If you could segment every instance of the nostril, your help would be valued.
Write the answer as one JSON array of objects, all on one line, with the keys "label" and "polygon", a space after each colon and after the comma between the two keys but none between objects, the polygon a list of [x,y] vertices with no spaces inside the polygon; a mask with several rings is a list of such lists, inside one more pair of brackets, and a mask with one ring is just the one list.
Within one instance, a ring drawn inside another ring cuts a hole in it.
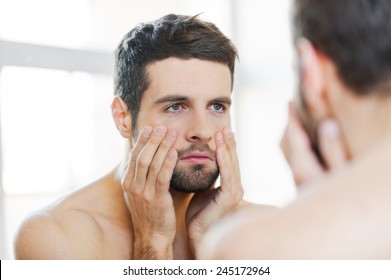
[{"label": "nostril", "polygon": [[200,141],[200,138],[196,136],[192,136],[191,139],[191,140],[197,142],[195,141]]}]

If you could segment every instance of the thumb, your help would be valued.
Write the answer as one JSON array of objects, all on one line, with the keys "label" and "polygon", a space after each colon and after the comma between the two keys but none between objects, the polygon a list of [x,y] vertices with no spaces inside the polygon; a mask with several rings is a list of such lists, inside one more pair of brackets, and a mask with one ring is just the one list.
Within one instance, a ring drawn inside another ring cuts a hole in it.
[{"label": "thumb", "polygon": [[324,121],[319,125],[318,132],[318,138],[320,151],[325,163],[328,170],[334,170],[339,168],[345,164],[348,159],[347,153],[347,149],[339,126],[337,122],[333,119],[329,119]]}]

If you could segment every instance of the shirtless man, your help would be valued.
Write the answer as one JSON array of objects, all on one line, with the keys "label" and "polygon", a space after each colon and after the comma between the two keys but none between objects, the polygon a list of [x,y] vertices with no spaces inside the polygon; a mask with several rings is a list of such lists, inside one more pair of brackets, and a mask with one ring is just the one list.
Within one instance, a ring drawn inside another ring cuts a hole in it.
[{"label": "shirtless man", "polygon": [[[20,259],[193,259],[195,248],[206,229],[222,216],[238,207],[242,202],[243,190],[241,184],[234,137],[231,131],[230,109],[235,61],[237,56],[235,47],[213,24],[202,21],[195,17],[168,15],[154,22],[140,25],[126,34],[116,50],[115,97],[112,103],[112,115],[119,132],[130,145],[123,162],[108,175],[32,215],[22,225],[15,241],[15,258]],[[220,173],[221,187],[213,187]]]},{"label": "shirtless man", "polygon": [[[201,243],[197,256],[201,258],[234,259],[331,259],[391,259],[391,251],[391,69],[391,2],[387,0],[294,0],[294,33],[299,63],[300,90],[294,102],[290,106],[290,119],[281,144],[298,185],[303,186],[299,198],[285,208],[265,212],[257,207],[235,214],[212,226]],[[318,154],[322,155],[322,160],[318,160]]]}]

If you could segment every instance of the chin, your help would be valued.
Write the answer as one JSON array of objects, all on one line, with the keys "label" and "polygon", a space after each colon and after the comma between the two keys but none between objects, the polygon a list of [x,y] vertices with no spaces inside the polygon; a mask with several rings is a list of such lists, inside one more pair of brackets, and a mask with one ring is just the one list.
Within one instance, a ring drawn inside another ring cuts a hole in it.
[{"label": "chin", "polygon": [[203,192],[210,189],[214,184],[219,176],[219,172],[217,167],[212,168],[202,165],[197,164],[187,168],[181,167],[176,167],[172,176],[170,184],[170,188],[180,192],[189,193],[196,193]]}]

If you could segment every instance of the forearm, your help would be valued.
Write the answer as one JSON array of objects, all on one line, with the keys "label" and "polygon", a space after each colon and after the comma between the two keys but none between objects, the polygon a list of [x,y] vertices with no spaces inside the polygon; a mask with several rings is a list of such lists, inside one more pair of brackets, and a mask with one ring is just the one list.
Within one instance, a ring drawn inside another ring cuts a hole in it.
[{"label": "forearm", "polygon": [[134,243],[133,250],[133,254],[132,259],[137,260],[172,260],[173,258],[173,249],[172,244],[170,245],[161,245],[153,244],[153,242],[149,242],[139,241],[136,240]]}]

